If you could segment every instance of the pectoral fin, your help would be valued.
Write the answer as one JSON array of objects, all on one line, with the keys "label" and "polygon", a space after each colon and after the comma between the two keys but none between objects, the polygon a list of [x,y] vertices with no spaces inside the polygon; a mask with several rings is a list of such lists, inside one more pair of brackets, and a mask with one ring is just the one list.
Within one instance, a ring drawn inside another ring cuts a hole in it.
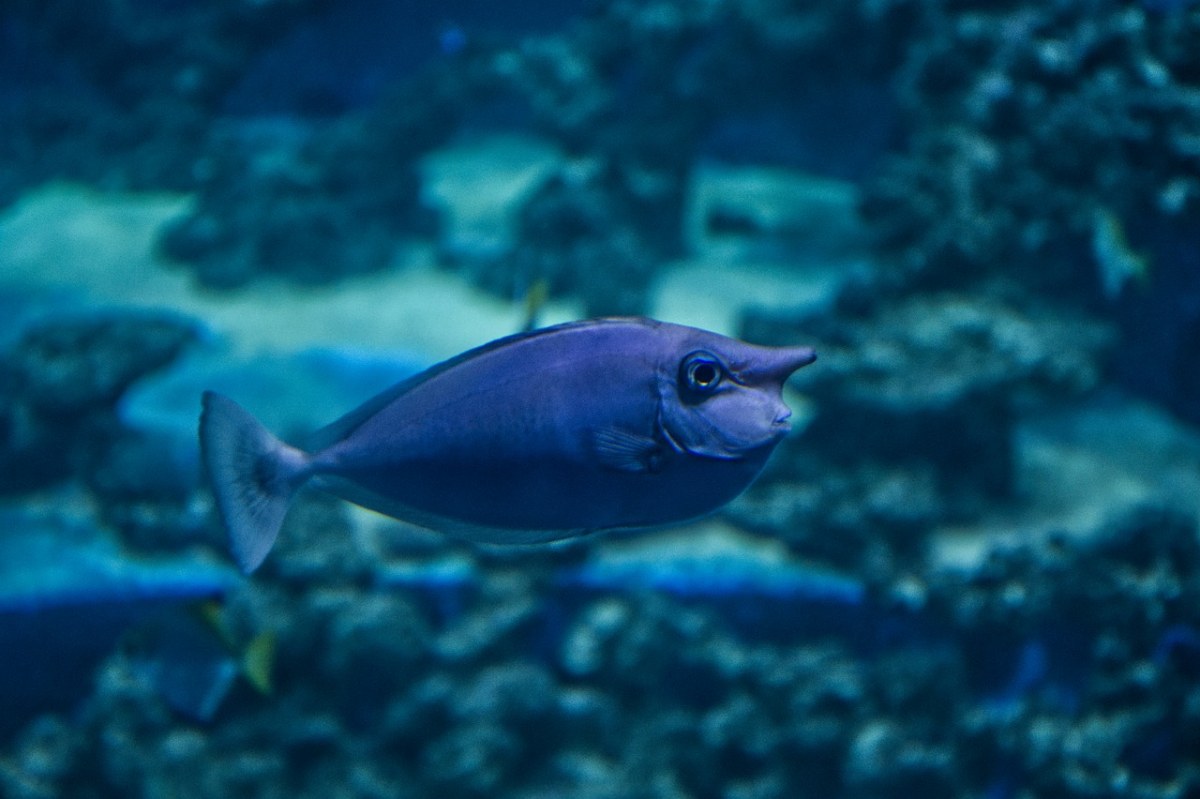
[{"label": "pectoral fin", "polygon": [[612,468],[633,473],[656,473],[661,469],[667,454],[666,448],[659,442],[652,438],[610,427],[594,431],[592,435],[593,450],[600,462]]}]

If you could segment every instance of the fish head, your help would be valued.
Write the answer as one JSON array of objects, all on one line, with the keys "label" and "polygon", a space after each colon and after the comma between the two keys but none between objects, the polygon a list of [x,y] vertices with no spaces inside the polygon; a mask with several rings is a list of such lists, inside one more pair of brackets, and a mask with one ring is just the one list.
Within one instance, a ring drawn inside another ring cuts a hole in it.
[{"label": "fish head", "polygon": [[686,328],[691,334],[681,338],[659,370],[660,400],[660,426],[665,436],[678,451],[698,456],[729,460],[765,457],[790,429],[791,412],[782,398],[783,385],[791,374],[816,360],[816,353],[809,347],[769,347],[754,345],[715,334]]}]

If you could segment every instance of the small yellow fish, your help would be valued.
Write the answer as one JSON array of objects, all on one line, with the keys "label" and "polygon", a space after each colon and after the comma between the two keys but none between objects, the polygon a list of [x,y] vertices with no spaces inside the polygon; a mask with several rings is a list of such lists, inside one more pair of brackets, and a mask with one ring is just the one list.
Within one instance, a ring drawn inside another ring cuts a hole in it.
[{"label": "small yellow fish", "polygon": [[1149,280],[1150,266],[1148,257],[1134,250],[1129,243],[1124,226],[1118,216],[1107,208],[1099,208],[1094,212],[1091,241],[1093,254],[1096,260],[1101,284],[1105,296],[1112,300],[1116,300],[1131,281],[1145,287]]},{"label": "small yellow fish", "polygon": [[258,632],[242,649],[225,618],[223,605],[218,600],[208,600],[198,606],[197,611],[203,621],[217,636],[229,654],[239,657],[239,671],[243,678],[262,695],[270,695],[272,691],[274,662],[276,647],[276,635],[270,631]]},{"label": "small yellow fish", "polygon": [[270,695],[273,690],[273,674],[277,640],[275,634],[264,630],[251,639],[243,654],[241,662],[241,672],[246,681],[262,695]]},{"label": "small yellow fish", "polygon": [[529,332],[537,328],[540,314],[549,297],[549,281],[544,277],[540,277],[531,283],[526,292],[524,300],[524,308],[525,314],[523,326],[520,332]]}]

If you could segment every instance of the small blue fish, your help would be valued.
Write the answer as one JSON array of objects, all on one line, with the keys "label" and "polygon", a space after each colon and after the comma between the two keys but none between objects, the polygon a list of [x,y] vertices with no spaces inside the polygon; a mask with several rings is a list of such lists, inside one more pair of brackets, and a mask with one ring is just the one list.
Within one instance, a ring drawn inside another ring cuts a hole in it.
[{"label": "small blue fish", "polygon": [[206,391],[199,428],[203,458],[236,560],[249,573],[266,558],[297,489],[310,482],[352,502],[393,517],[475,541],[512,544],[545,542],[606,529],[655,527],[691,519],[715,510],[745,490],[789,428],[790,411],[780,397],[784,380],[817,357],[810,347],[760,347],[702,330],[638,318],[609,318],[566,324],[504,338],[457,356],[389,389],[320,432],[304,450],[284,444],[229,398]]}]

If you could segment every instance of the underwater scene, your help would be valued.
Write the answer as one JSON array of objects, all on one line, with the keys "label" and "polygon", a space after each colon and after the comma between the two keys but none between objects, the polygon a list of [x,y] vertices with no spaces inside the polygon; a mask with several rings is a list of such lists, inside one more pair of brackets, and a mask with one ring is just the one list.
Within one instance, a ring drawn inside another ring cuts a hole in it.
[{"label": "underwater scene", "polygon": [[1165,0],[6,0],[0,6],[0,798],[512,799],[1200,798],[1200,2]]}]

